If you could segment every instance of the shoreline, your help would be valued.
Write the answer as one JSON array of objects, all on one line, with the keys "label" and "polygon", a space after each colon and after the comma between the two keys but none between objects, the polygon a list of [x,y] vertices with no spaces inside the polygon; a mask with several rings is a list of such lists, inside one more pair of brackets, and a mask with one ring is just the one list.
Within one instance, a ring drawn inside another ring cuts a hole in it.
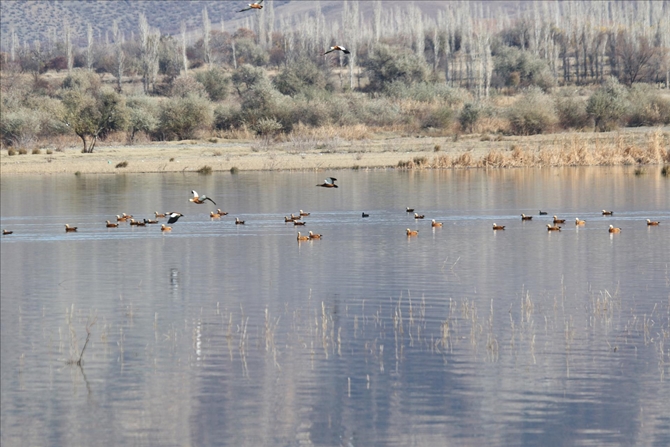
[{"label": "shoreline", "polygon": [[[230,171],[233,167],[240,171],[289,171],[353,169],[433,169],[483,167],[513,167],[625,165],[661,165],[670,163],[670,126],[659,128],[629,128],[607,133],[580,133],[576,132],[538,135],[525,137],[471,134],[455,139],[451,136],[403,136],[378,134],[371,138],[355,141],[335,140],[295,139],[289,141],[265,143],[259,140],[192,140],[172,142],[155,142],[130,146],[114,144],[102,144],[91,154],[83,154],[79,145],[59,150],[46,147],[40,150],[41,154],[8,155],[7,149],[0,151],[0,171],[1,175],[46,174],[99,174],[196,172],[208,166],[210,172]],[[124,162],[128,164],[124,167],[116,167]]]}]

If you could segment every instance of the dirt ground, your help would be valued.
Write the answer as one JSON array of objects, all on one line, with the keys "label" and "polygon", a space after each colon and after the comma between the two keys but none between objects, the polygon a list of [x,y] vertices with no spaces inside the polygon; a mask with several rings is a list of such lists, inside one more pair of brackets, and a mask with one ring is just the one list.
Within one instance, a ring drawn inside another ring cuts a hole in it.
[{"label": "dirt ground", "polygon": [[[1,175],[24,174],[103,174],[177,172],[194,172],[208,166],[212,172],[232,170],[318,170],[387,168],[418,159],[429,164],[438,157],[445,156],[455,158],[467,153],[472,166],[477,166],[479,161],[493,152],[505,154],[517,148],[530,153],[545,150],[564,150],[576,140],[587,146],[610,145],[614,146],[631,145],[645,146],[651,132],[659,132],[656,128],[636,128],[607,133],[568,133],[521,137],[504,137],[492,135],[468,135],[461,138],[387,135],[379,134],[367,140],[351,141],[335,139],[331,141],[299,140],[265,143],[258,140],[231,140],[217,139],[201,141],[157,142],[132,146],[99,144],[92,154],[81,154],[81,145],[60,149],[43,148],[39,154],[32,153],[9,155],[6,148],[0,151],[0,171]],[[666,148],[670,147],[670,127],[660,128]]]}]

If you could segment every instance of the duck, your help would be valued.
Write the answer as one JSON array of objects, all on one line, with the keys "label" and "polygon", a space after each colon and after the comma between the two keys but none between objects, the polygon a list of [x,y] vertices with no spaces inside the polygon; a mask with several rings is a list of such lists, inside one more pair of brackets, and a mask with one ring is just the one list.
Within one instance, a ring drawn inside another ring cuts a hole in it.
[{"label": "duck", "polygon": [[299,210],[299,216],[310,216],[311,213],[307,212],[302,211],[304,210]]},{"label": "duck", "polygon": [[550,231],[561,231],[561,227],[557,225],[553,225],[553,227],[551,224],[547,224],[547,230]]},{"label": "duck", "polygon": [[532,216],[526,216],[526,215],[522,213],[521,216],[521,220],[524,221],[528,221],[532,220]]},{"label": "duck", "polygon": [[173,228],[165,225],[166,224],[161,224],[161,231],[165,232],[167,231],[171,231],[172,229]]},{"label": "duck", "polygon": [[146,226],[146,222],[134,221],[136,220],[132,219],[130,221],[130,225],[139,226]]},{"label": "duck", "polygon": [[236,217],[235,222],[235,224],[245,224],[245,221],[241,220],[240,219]]},{"label": "duck", "polygon": [[133,215],[127,215],[126,213],[122,213],[122,217],[126,219],[127,220],[131,219],[132,217],[133,219]]},{"label": "duck", "polygon": [[647,219],[647,225],[650,226],[657,226],[661,223],[658,221],[652,221],[649,219]]},{"label": "duck", "polygon": [[425,215],[419,215],[418,213],[414,213],[414,218],[417,219],[424,219],[425,217]]},{"label": "duck", "polygon": [[128,219],[126,217],[118,215],[116,215],[117,221],[118,222],[124,222]]},{"label": "duck", "polygon": [[154,214],[156,219],[161,218],[165,218],[167,213],[160,213],[156,211]]},{"label": "duck", "polygon": [[350,51],[343,46],[335,45],[333,46],[332,46],[323,54],[325,55],[330,53],[334,51],[341,51],[345,54],[350,54]]},{"label": "duck", "polygon": [[605,216],[609,216],[613,215],[613,211],[602,210],[602,215]]},{"label": "duck", "polygon": [[575,225],[576,225],[580,226],[585,225],[585,221],[583,220],[578,219],[580,218],[575,218]]},{"label": "duck", "polygon": [[548,213],[541,210],[539,210],[539,215],[547,215]]},{"label": "duck", "polygon": [[228,214],[228,212],[224,212],[220,209],[217,209],[217,213],[221,216],[224,216]]},{"label": "duck", "polygon": [[9,235],[13,234],[13,231],[5,229],[3,229],[2,234],[5,235]]},{"label": "duck", "polygon": [[301,216],[300,215],[296,216],[292,213],[291,213],[290,217],[293,221],[300,220],[301,220]]},{"label": "duck", "polygon": [[362,218],[366,218],[369,217],[369,214],[364,212],[362,212]]},{"label": "duck", "polygon": [[442,227],[443,225],[443,223],[441,222],[436,222],[434,218],[431,222],[431,226],[434,227]]},{"label": "duck", "polygon": [[621,228],[614,227],[613,225],[609,225],[609,233],[619,233],[621,232]]},{"label": "duck", "polygon": [[157,224],[158,222],[158,220],[144,219],[143,218],[143,222],[146,224]]},{"label": "duck", "polygon": [[117,223],[111,223],[108,219],[106,222],[106,227],[109,228],[115,228],[119,226],[119,224]]},{"label": "duck", "polygon": [[303,226],[307,223],[303,221],[294,220],[293,222],[294,226]]},{"label": "duck", "polygon": [[210,218],[220,218],[221,216],[221,214],[217,212],[218,213],[210,212]]},{"label": "duck", "polygon": [[412,213],[416,210],[413,208],[412,208],[407,207],[406,210],[407,213]]},{"label": "duck", "polygon": [[200,196],[195,190],[192,190],[191,192],[193,196],[189,201],[198,204],[203,204],[208,200],[214,204],[215,205],[217,204],[210,198],[204,195]]},{"label": "duck", "polygon": [[255,10],[260,10],[263,8],[262,4],[263,0],[258,0],[257,2],[251,3],[245,8],[241,10],[237,11],[239,12],[243,12],[254,9]]},{"label": "duck", "polygon": [[418,235],[418,230],[412,230],[408,228],[407,227],[406,232],[407,236],[414,236]]},{"label": "duck", "polygon": [[315,186],[330,188],[338,188],[338,185],[335,184],[335,181],[337,181],[337,179],[332,177],[329,177],[324,180],[324,183],[320,184],[318,184]]},{"label": "duck", "polygon": [[504,230],[505,228],[505,226],[503,225],[498,225],[495,223],[493,223],[493,230]]},{"label": "duck", "polygon": [[556,224],[561,224],[565,223],[565,219],[558,219],[556,215],[554,215],[553,218],[553,223]]},{"label": "duck", "polygon": [[297,235],[297,240],[300,241],[306,241],[310,239],[310,237],[308,235],[304,236],[303,237],[299,231]]},{"label": "duck", "polygon": [[71,227],[67,224],[65,224],[65,231],[68,232],[75,232],[77,231],[77,227]]},{"label": "duck", "polygon": [[169,214],[169,218],[167,223],[170,224],[177,222],[180,217],[184,217],[182,216],[184,215],[178,212],[172,212],[170,213]]},{"label": "duck", "polygon": [[309,238],[312,239],[320,239],[323,237],[321,236],[323,235],[314,233],[311,231],[309,231]]},{"label": "duck", "polygon": [[292,217],[289,217],[285,216],[284,218],[284,222],[288,223],[289,222],[293,222],[296,220]]}]

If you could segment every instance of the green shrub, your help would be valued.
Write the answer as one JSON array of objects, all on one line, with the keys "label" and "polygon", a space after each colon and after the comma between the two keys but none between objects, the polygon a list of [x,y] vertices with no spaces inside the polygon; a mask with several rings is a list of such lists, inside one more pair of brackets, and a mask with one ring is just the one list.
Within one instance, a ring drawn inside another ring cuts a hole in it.
[{"label": "green shrub", "polygon": [[589,116],[586,111],[586,101],[581,98],[570,95],[559,97],[555,101],[556,112],[558,117],[558,121],[561,127],[565,129],[580,129],[589,125]]},{"label": "green shrub", "polygon": [[494,57],[494,69],[492,81],[492,85],[496,87],[508,86],[509,87],[525,87],[536,86],[546,91],[555,85],[555,80],[546,60],[542,59],[528,51],[513,47],[504,47],[499,48]]},{"label": "green shrub", "polygon": [[462,130],[466,132],[472,133],[480,117],[481,109],[479,105],[475,103],[466,103],[463,107],[459,115],[458,119]]},{"label": "green shrub", "polygon": [[516,135],[530,135],[539,134],[550,131],[556,123],[557,119],[553,105],[548,95],[544,94],[539,88],[532,88],[527,91],[512,105],[508,111],[511,132]]},{"label": "green shrub", "polygon": [[300,93],[304,94],[316,90],[323,90],[326,86],[326,78],[324,74],[315,63],[308,59],[302,58],[284,69],[273,79],[273,83],[276,89],[281,93],[285,95],[294,96]]},{"label": "green shrub", "polygon": [[128,144],[132,145],[138,132],[142,132],[150,134],[156,131],[159,122],[158,115],[158,108],[154,101],[147,97],[132,97],[128,99],[127,105],[129,112],[129,116],[128,125],[126,131]]},{"label": "green shrub", "polygon": [[252,128],[255,133],[259,136],[266,138],[270,138],[281,132],[282,128],[283,128],[282,124],[273,118],[261,118]]},{"label": "green shrub", "polygon": [[196,80],[204,86],[206,92],[211,100],[216,102],[224,100],[228,95],[230,80],[220,68],[213,68],[207,71],[199,72],[196,75]]},{"label": "green shrub", "polygon": [[378,44],[375,48],[375,50],[362,65],[369,80],[368,91],[383,91],[389,87],[395,82],[400,82],[408,85],[425,81],[427,77],[428,70],[425,63],[425,60],[406,48],[392,47],[385,44]]},{"label": "green shrub", "polygon": [[630,105],[629,114],[627,121],[628,126],[638,127],[641,126],[653,126],[657,125],[670,124],[670,100],[659,95],[657,90],[653,87],[647,84],[634,84],[629,91],[629,101]]},{"label": "green shrub", "polygon": [[209,97],[205,87],[205,86],[194,77],[190,75],[183,75],[176,78],[172,83],[169,96],[184,98],[188,96],[195,96],[205,98]]},{"label": "green shrub", "polygon": [[421,124],[423,128],[432,128],[441,129],[448,128],[453,121],[454,113],[450,107],[446,106],[442,106],[435,110],[430,112],[423,120]]},{"label": "green shrub", "polygon": [[123,161],[116,164],[115,168],[124,168],[128,166],[128,162],[127,161]]},{"label": "green shrub", "polygon": [[628,93],[625,87],[618,82],[615,78],[610,78],[589,97],[586,108],[587,114],[593,119],[596,130],[601,131],[609,131],[619,127],[629,107],[628,98]]},{"label": "green shrub", "polygon": [[195,96],[189,96],[184,98],[171,98],[161,103],[159,114],[159,122],[157,131],[162,139],[176,139],[180,140],[194,138],[197,131],[210,128],[212,120],[212,113],[209,101],[203,98]]}]

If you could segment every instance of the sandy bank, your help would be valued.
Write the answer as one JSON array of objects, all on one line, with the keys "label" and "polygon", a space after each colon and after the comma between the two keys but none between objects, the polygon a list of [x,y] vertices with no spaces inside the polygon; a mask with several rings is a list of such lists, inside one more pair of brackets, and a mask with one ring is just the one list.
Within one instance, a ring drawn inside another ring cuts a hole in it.
[{"label": "sandy bank", "polygon": [[[322,170],[397,167],[400,163],[410,167],[439,168],[488,166],[493,167],[583,165],[658,164],[670,162],[670,127],[628,129],[610,133],[568,133],[521,137],[505,137],[482,135],[467,135],[456,140],[452,137],[434,137],[378,135],[371,139],[359,141],[332,141],[294,140],[287,142],[265,144],[256,140],[230,140],[163,142],[132,146],[99,145],[92,154],[82,154],[79,145],[46,154],[48,146],[39,154],[9,155],[7,150],[0,151],[0,171],[2,175],[25,174],[93,173],[98,174],[173,172],[194,172],[207,165],[214,171],[228,171],[234,167],[240,170]],[[116,167],[121,162],[127,162],[126,167]]]}]

